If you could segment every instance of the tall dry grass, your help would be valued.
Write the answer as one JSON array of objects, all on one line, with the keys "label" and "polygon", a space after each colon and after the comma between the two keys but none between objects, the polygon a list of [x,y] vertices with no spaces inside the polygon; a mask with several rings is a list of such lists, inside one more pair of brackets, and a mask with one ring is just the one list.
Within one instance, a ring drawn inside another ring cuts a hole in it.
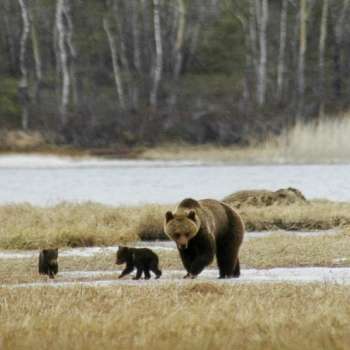
[{"label": "tall dry grass", "polygon": [[286,134],[277,139],[277,146],[280,150],[279,152],[281,156],[288,160],[293,160],[306,163],[323,162],[344,162],[349,163],[350,159],[350,143],[349,139],[350,131],[350,113],[341,117],[328,118],[317,122],[307,123],[303,123],[299,122]]},{"label": "tall dry grass", "polygon": [[[147,205],[135,207],[115,207],[89,202],[79,204],[69,203],[64,203],[51,207],[37,207],[29,204],[9,205],[0,206],[0,248],[7,249],[33,249],[48,247],[111,245],[132,242],[139,239],[166,239],[162,226],[165,211],[175,207],[171,205]],[[292,230],[305,230],[326,229],[350,225],[350,203],[338,203],[326,201],[314,201],[308,204],[297,204],[286,206],[271,206],[263,208],[247,207],[242,208],[240,212],[248,230],[258,231],[283,229]]]},{"label": "tall dry grass", "polygon": [[204,350],[227,349],[253,350],[280,349],[296,350],[303,349],[314,350],[347,349],[350,343],[350,306],[349,301],[350,289],[344,286],[316,284],[303,286],[290,284],[237,285],[221,285],[203,282],[190,282],[181,286],[174,284],[145,287],[65,288],[0,289],[0,348],[7,349],[144,349]]},{"label": "tall dry grass", "polygon": [[234,146],[222,147],[214,145],[200,145],[196,146],[183,144],[168,144],[159,146],[145,150],[140,156],[141,158],[154,159],[181,160],[187,159],[201,161],[223,161],[239,163],[251,163],[255,164],[278,163],[325,163],[350,162],[350,144],[349,140],[350,130],[350,112],[342,116],[328,117],[316,122],[307,123],[301,122],[297,122],[294,127],[289,130],[278,137],[271,137],[259,144],[252,142],[252,145],[247,147],[240,147]]}]

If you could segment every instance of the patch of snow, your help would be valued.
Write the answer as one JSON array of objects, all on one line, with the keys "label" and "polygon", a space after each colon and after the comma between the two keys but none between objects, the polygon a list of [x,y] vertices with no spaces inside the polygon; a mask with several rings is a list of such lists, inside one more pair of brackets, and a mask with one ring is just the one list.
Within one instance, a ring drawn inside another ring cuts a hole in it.
[{"label": "patch of snow", "polygon": [[[199,275],[196,281],[209,281],[217,283],[233,284],[252,283],[325,283],[350,284],[350,268],[308,267],[304,268],[292,268],[254,269],[243,269],[240,279],[228,279],[224,280],[218,279],[218,271],[214,269],[206,270]],[[115,280],[83,281],[59,281],[59,276],[76,277],[85,277],[103,275],[111,275],[119,271],[83,271],[61,272],[56,280],[45,282],[41,282],[1,285],[0,287],[16,288],[39,287],[69,287],[84,286],[88,287],[111,286],[134,285],[142,286],[149,285],[154,285],[162,283],[174,283],[183,284],[189,281],[182,278],[185,273],[183,270],[169,270],[163,272],[162,277],[158,280],[153,279],[147,280],[133,280],[129,277],[125,279]]]}]

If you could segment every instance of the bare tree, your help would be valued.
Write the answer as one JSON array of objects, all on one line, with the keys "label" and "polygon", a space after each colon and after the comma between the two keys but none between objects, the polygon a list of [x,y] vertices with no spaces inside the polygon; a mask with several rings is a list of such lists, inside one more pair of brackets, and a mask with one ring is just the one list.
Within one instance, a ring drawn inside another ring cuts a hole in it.
[{"label": "bare tree", "polygon": [[30,28],[30,23],[29,19],[28,6],[26,0],[18,0],[21,9],[22,25],[22,30],[20,42],[20,64],[21,78],[19,84],[18,90],[20,102],[22,107],[22,129],[28,129],[29,123],[29,104],[30,100],[29,96],[28,77],[28,72],[26,62],[27,45]]},{"label": "bare tree", "polygon": [[110,21],[108,17],[108,15],[105,15],[103,19],[103,27],[107,36],[108,41],[111,54],[113,70],[116,89],[120,107],[123,111],[126,107],[126,104],[124,94],[124,90],[123,86],[120,72],[120,68],[118,60],[117,49],[115,41],[111,30]]},{"label": "bare tree", "polygon": [[339,98],[342,94],[342,84],[341,61],[341,51],[343,44],[343,38],[345,18],[349,8],[350,0],[343,0],[343,4],[342,4],[340,13],[334,13],[334,17],[333,22],[335,22],[335,28],[334,33],[335,31],[334,53],[333,57],[334,65],[334,87],[335,95]]},{"label": "bare tree", "polygon": [[[37,9],[35,5],[35,9],[32,9],[31,14],[31,29],[32,47],[34,59],[35,67],[35,77],[36,79],[35,84],[34,95],[36,102],[37,105],[40,105],[40,92],[42,84],[42,62],[39,42],[38,38],[38,34],[36,28],[36,18],[35,14]],[[36,1],[34,4],[37,5]]]},{"label": "bare tree", "polygon": [[66,124],[67,113],[67,109],[69,101],[70,91],[70,78],[68,62],[68,58],[66,44],[66,36],[67,36],[65,23],[64,22],[65,0],[57,0],[56,5],[56,15],[55,13],[56,21],[56,26],[58,38],[58,53],[60,65],[60,70],[62,78],[61,97],[60,109],[61,119],[61,124],[64,125]]},{"label": "bare tree", "polygon": [[163,63],[163,49],[161,31],[160,16],[159,9],[160,5],[159,4],[159,0],[153,0],[153,19],[154,29],[155,51],[155,56],[153,72],[153,85],[151,89],[150,98],[150,103],[152,107],[157,108],[158,100],[158,95],[159,85],[162,77]]},{"label": "bare tree", "polygon": [[283,90],[284,75],[285,69],[285,49],[286,45],[287,27],[287,16],[288,0],[282,0],[280,20],[280,27],[279,50],[278,56],[277,75],[277,99],[281,98]]},{"label": "bare tree", "polygon": [[181,70],[183,62],[183,50],[185,38],[186,13],[185,0],[177,0],[178,7],[177,8],[178,14],[177,19],[177,29],[174,50],[174,61],[173,76],[174,86],[170,104],[175,106],[178,90],[176,84],[178,80]]},{"label": "bare tree", "polygon": [[68,49],[68,58],[69,72],[70,76],[73,95],[74,105],[77,106],[79,101],[77,83],[77,78],[75,72],[75,67],[77,56],[77,51],[72,38],[73,38],[74,28],[71,13],[71,7],[70,0],[65,0],[65,5],[63,8],[63,12],[64,20],[66,24],[65,32],[66,32],[65,42]]},{"label": "bare tree", "polygon": [[259,105],[261,106],[265,104],[266,95],[267,77],[267,50],[266,31],[268,19],[268,0],[256,0],[256,8],[257,20],[259,35],[259,45],[260,53],[258,70],[257,89],[257,100]]},{"label": "bare tree", "polygon": [[298,111],[299,117],[303,110],[304,104],[305,82],[305,56],[307,45],[307,0],[300,0],[299,21],[299,47],[298,70]]}]

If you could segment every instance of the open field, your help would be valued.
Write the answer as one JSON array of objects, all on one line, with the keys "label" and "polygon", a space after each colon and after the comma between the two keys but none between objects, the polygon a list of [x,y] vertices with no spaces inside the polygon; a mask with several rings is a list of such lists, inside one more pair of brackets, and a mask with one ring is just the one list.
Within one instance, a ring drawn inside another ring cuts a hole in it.
[{"label": "open field", "polygon": [[[0,206],[0,249],[34,249],[51,246],[57,247],[100,246],[106,246],[135,241],[139,239],[166,239],[162,227],[164,213],[169,209],[173,209],[175,205],[147,205],[136,207],[115,207],[88,202],[79,204],[64,203],[51,207],[39,207],[26,204]],[[239,210],[248,231],[276,230],[280,229],[293,230],[313,230],[330,229],[335,227],[346,228],[350,223],[350,203],[339,203],[327,201],[313,201],[308,204],[297,204],[286,206],[271,206],[262,208],[248,207]]]},{"label": "open field", "polygon": [[350,289],[342,286],[320,284],[306,285],[280,284],[250,285],[219,285],[207,282],[189,282],[180,286],[175,284],[151,286],[141,288],[133,286],[94,288],[54,288],[14,289],[0,288],[0,347],[6,349],[12,348],[89,349],[103,348],[108,349],[239,349],[245,350],[286,349],[294,350],[303,349],[317,350],[347,349],[350,339],[349,299]]}]

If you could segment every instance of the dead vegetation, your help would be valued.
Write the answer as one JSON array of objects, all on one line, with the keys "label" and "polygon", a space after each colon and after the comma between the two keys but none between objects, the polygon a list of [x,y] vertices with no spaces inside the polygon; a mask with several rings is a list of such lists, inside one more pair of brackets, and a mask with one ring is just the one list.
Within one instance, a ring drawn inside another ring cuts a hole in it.
[{"label": "dead vegetation", "polygon": [[308,203],[304,195],[297,189],[291,187],[287,188],[283,188],[275,191],[263,190],[248,190],[236,192],[230,195],[225,197],[222,201],[236,208],[249,207],[249,206],[256,207],[267,207],[273,205],[282,205],[284,206],[294,204],[304,204]]},{"label": "dead vegetation", "polygon": [[[139,239],[145,240],[156,239],[168,239],[163,232],[163,217],[166,210],[172,209],[175,205],[147,205],[131,207],[114,207],[88,202],[78,204],[64,203],[51,207],[37,207],[29,204],[9,205],[0,205],[0,249],[34,249],[48,247],[108,246],[123,243],[133,242]],[[307,203],[299,202],[288,205],[273,205],[265,207],[259,207],[251,205],[243,206],[239,209],[248,231],[258,231],[283,229],[288,230],[320,230],[350,226],[350,203],[340,203],[328,201],[311,201]]]},{"label": "dead vegetation", "polygon": [[46,288],[16,289],[0,288],[0,346],[5,349],[33,349],[37,348],[64,349],[156,349],[198,349],[202,350],[225,349],[259,350],[272,349],[287,349],[291,350],[306,349],[313,350],[346,349],[350,343],[349,320],[350,307],[349,303],[350,289],[345,286],[318,284],[308,285],[279,284],[249,285],[214,285],[197,281],[181,285],[175,284],[150,286],[142,288],[129,286],[96,288],[77,287],[73,288]]}]

